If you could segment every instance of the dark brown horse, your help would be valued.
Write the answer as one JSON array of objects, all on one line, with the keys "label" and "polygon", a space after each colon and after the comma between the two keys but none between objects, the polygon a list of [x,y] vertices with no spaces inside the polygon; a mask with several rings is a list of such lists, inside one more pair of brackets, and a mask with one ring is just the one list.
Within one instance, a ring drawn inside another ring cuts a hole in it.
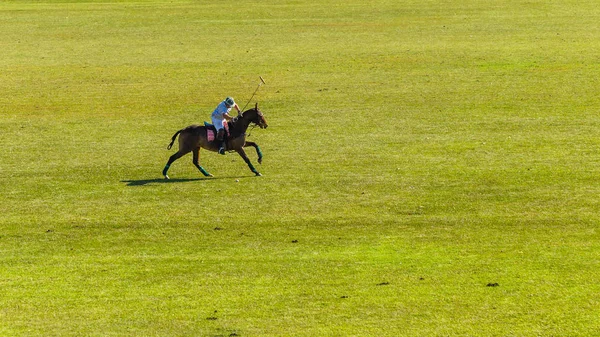
[{"label": "dark brown horse", "polygon": [[[171,156],[163,170],[163,176],[167,179],[169,179],[167,172],[173,162],[189,152],[193,152],[193,163],[200,171],[205,176],[210,177],[214,176],[207,172],[199,163],[199,149],[203,148],[214,152],[218,152],[218,146],[215,138],[209,142],[208,132],[211,132],[212,127],[196,125],[192,125],[178,131],[173,135],[172,140],[167,149],[171,148],[179,134],[179,148],[178,152]],[[230,151],[235,151],[242,157],[249,167],[252,172],[257,176],[262,176],[254,167],[243,149],[244,147],[253,146],[258,154],[258,162],[262,163],[263,156],[259,147],[256,143],[246,141],[246,130],[252,122],[262,128],[267,128],[267,123],[262,113],[258,108],[258,103],[254,108],[246,111],[228,122],[228,126],[230,134],[226,141],[226,148]],[[216,139],[216,132],[214,135]]]}]

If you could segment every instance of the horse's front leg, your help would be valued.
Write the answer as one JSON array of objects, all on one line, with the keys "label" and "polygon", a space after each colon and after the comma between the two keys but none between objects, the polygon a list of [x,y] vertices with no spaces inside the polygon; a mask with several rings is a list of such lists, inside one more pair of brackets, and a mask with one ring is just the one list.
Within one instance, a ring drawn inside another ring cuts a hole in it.
[{"label": "horse's front leg", "polygon": [[257,176],[262,176],[255,168],[249,159],[245,152],[243,148],[239,147],[241,148],[236,149],[237,153],[241,156],[248,166],[253,173]]},{"label": "horse's front leg", "polygon": [[262,164],[262,161],[263,155],[261,151],[259,146],[254,142],[249,142],[247,141],[244,146],[244,147],[253,146],[256,150],[258,157],[258,163],[261,164]]}]

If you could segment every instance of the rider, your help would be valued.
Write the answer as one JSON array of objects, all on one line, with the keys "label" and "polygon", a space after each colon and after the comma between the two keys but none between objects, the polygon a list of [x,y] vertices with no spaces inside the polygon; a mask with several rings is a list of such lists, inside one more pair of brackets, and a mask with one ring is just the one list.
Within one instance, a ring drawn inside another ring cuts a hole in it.
[{"label": "rider", "polygon": [[233,107],[238,111],[238,115],[241,112],[239,106],[237,105],[232,97],[228,97],[218,105],[211,115],[213,125],[214,125],[217,131],[217,144],[219,148],[219,154],[225,154],[225,148],[226,144],[224,127],[226,122],[232,119],[229,113]]}]

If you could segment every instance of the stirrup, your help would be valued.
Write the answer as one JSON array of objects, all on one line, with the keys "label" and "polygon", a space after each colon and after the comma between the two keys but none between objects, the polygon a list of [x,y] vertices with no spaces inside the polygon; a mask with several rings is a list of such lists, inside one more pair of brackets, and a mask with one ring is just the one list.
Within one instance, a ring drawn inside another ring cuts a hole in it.
[{"label": "stirrup", "polygon": [[225,149],[224,147],[220,147],[218,151],[219,154],[224,155],[225,155]]}]

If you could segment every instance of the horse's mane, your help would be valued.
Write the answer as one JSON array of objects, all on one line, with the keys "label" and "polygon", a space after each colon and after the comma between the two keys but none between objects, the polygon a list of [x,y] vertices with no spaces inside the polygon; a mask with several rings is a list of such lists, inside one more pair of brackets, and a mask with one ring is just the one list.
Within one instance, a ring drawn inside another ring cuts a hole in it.
[{"label": "horse's mane", "polygon": [[251,111],[256,111],[256,109],[254,108],[250,109],[249,109],[234,117],[233,118],[230,122],[232,127],[234,124],[241,118],[243,118],[243,115]]},{"label": "horse's mane", "polygon": [[230,125],[230,127],[234,126],[241,117],[243,115],[239,114],[241,115],[238,115],[234,117],[229,121]]}]

